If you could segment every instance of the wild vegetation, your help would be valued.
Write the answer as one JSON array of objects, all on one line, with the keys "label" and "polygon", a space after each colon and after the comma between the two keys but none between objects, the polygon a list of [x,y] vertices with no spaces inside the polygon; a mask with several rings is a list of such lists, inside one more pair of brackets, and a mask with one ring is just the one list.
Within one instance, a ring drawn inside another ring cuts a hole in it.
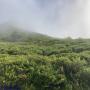
[{"label": "wild vegetation", "polygon": [[6,90],[90,90],[90,40],[88,39],[76,39],[74,40],[70,38],[62,39],[57,39],[45,36],[39,34],[21,35],[18,33],[15,32],[10,35],[4,37],[0,37],[0,86],[1,90],[5,89]]}]

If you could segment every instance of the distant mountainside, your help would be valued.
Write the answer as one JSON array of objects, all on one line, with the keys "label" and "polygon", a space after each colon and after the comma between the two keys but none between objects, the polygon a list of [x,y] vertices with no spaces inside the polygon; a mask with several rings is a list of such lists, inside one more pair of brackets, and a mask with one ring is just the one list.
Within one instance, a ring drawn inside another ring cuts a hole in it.
[{"label": "distant mountainside", "polygon": [[22,28],[20,28],[6,24],[2,24],[1,26],[0,24],[0,41],[23,41],[36,40],[42,40],[51,39],[51,37],[38,33],[29,31],[25,30],[27,31],[20,29]]}]

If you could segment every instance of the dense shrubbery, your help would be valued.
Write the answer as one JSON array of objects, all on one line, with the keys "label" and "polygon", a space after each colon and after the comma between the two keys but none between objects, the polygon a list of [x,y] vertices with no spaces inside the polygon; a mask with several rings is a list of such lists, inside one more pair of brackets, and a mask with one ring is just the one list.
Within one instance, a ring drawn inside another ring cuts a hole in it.
[{"label": "dense shrubbery", "polygon": [[53,39],[35,40],[32,39],[30,42],[30,40],[25,42],[0,42],[0,88],[10,88],[10,87],[14,88],[16,87],[22,90],[90,90],[90,40],[76,39],[78,40],[67,39],[63,40]]}]

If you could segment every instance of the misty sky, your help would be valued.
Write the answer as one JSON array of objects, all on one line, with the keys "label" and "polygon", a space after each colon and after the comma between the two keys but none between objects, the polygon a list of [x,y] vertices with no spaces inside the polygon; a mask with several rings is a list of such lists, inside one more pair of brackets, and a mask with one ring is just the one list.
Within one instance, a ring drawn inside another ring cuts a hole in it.
[{"label": "misty sky", "polygon": [[56,37],[60,37],[60,38],[64,37],[68,37],[69,36],[74,38],[81,37],[88,37],[86,38],[90,37],[90,0],[0,0],[0,24],[5,23],[13,24],[19,27],[21,27],[27,30],[39,32],[45,34]]}]

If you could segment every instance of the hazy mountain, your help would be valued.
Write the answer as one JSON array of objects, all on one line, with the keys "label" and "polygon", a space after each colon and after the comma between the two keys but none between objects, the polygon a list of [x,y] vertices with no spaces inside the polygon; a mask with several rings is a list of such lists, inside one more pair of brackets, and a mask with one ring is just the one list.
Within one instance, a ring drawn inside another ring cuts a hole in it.
[{"label": "hazy mountain", "polygon": [[1,24],[0,27],[0,40],[3,41],[23,41],[36,40],[46,39],[50,39],[51,37],[38,33],[26,30],[23,29],[19,27],[13,26],[15,25],[5,24]]}]

